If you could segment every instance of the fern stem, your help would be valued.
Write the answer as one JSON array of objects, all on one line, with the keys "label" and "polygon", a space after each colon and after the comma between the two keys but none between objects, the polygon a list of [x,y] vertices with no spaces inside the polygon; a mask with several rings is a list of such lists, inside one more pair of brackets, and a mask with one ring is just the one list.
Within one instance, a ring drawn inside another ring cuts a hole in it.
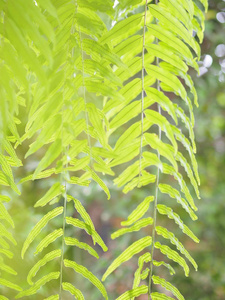
[{"label": "fern stem", "polygon": [[[89,130],[89,122],[87,110],[86,92],[85,90],[84,73],[84,53],[82,43],[82,39],[81,35],[80,26],[78,26],[79,35],[80,41],[81,54],[82,64],[82,79],[83,93],[83,97],[85,105],[85,120],[86,124],[87,136],[88,144],[90,152],[89,151],[90,159],[90,168],[91,166],[92,161],[91,148],[91,142]],[[76,6],[76,14],[77,12],[77,6],[78,8],[77,0],[76,0],[75,4]]]},{"label": "fern stem", "polygon": [[139,166],[139,179],[140,181],[141,170],[142,158],[142,154],[143,136],[143,130],[144,112],[144,96],[145,92],[144,85],[144,74],[145,70],[144,63],[145,45],[145,38],[146,24],[147,6],[147,0],[146,0],[145,7],[144,21],[143,32],[143,39],[142,56],[142,73],[141,77],[142,81],[142,91],[141,108],[141,132],[140,149]]},{"label": "fern stem", "polygon": [[[148,295],[148,300],[152,299],[151,298],[152,281],[153,267],[153,262],[155,243],[155,239],[157,215],[157,211],[158,195],[158,190],[159,183],[160,171],[159,166],[157,169],[156,180],[155,195],[153,213],[153,219],[152,236],[151,255],[150,267],[149,276]],[[158,134],[160,141],[161,139],[161,129],[159,125]],[[157,80],[157,90],[160,91],[160,83],[158,79]],[[161,108],[159,104],[157,106],[159,114],[161,114]],[[156,57],[156,65],[159,66],[159,59],[160,58]],[[158,157],[160,161],[160,154],[158,150]],[[155,4],[157,5],[158,4],[158,0],[155,0]],[[158,40],[156,37],[156,44],[158,44]],[[158,20],[156,18],[156,24],[158,24]]]},{"label": "fern stem", "polygon": [[67,191],[66,180],[64,185],[65,187],[64,201],[64,205],[63,222],[63,231],[62,240],[61,253],[60,270],[60,287],[59,296],[59,300],[62,300],[62,289],[63,273],[63,268],[64,252],[65,242],[64,244],[65,232],[66,217],[67,201]]}]

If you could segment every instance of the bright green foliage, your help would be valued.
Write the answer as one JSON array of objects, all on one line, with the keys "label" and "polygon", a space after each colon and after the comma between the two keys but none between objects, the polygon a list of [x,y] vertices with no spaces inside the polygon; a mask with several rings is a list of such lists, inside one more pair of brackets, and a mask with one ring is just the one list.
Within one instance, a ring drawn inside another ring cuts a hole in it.
[{"label": "bright green foliage", "polygon": [[[120,223],[123,227],[112,234],[113,239],[128,233],[138,232],[152,225],[152,233],[133,242],[109,265],[102,278],[102,282],[127,260],[139,258],[132,289],[119,296],[118,300],[134,299],[144,293],[153,299],[173,299],[157,292],[152,292],[152,285],[160,285],[170,291],[179,300],[184,300],[178,289],[164,279],[153,274],[153,268],[164,267],[172,274],[176,273],[171,265],[176,262],[184,269],[185,275],[189,275],[188,259],[197,271],[197,265],[182,243],[164,226],[156,226],[157,213],[174,221],[186,235],[196,242],[200,241],[171,207],[158,203],[158,192],[167,195],[181,205],[194,221],[198,218],[194,213],[197,209],[186,182],[180,172],[183,167],[199,199],[199,178],[195,153],[193,104],[198,105],[196,91],[188,71],[190,66],[198,72],[197,60],[200,56],[200,45],[204,30],[204,18],[203,9],[207,12],[207,1],[177,0],[119,0],[115,8],[112,0],[67,0],[63,1],[49,0],[1,0],[0,46],[0,69],[1,73],[0,86],[1,103],[0,108],[0,184],[10,188],[19,195],[20,191],[15,183],[12,168],[21,166],[22,162],[17,156],[15,149],[21,144],[29,145],[23,161],[40,154],[41,159],[32,173],[21,179],[19,183],[49,178],[54,179],[54,183],[33,206],[42,216],[25,239],[21,253],[22,259],[36,242],[37,259],[27,276],[29,287],[22,290],[19,280],[8,281],[0,276],[0,286],[18,291],[17,298],[37,299],[40,290],[52,280],[58,280],[58,291],[44,299],[62,299],[62,290],[69,292],[76,299],[85,299],[85,292],[78,289],[75,282],[64,282],[63,274],[70,268],[92,283],[104,299],[108,299],[107,291],[100,279],[84,266],[66,257],[68,247],[76,246],[98,259],[99,255],[92,246],[66,234],[81,228],[106,252],[108,248],[96,230],[81,198],[74,196],[77,186],[86,187],[95,182],[110,200],[110,189],[105,180],[105,174],[115,176],[114,183],[126,193],[150,184],[155,184],[155,194],[140,200],[135,209]],[[0,195],[0,255],[1,271],[16,275],[16,271],[4,263],[4,257],[12,258],[13,254],[9,249],[10,243],[17,244],[10,231],[15,225],[4,204],[10,200],[6,195]],[[20,111],[26,109],[27,115],[25,128],[20,138],[17,127],[23,121],[18,118]],[[156,240],[156,235],[175,245],[181,254]],[[72,203],[79,218],[69,215],[66,207]],[[157,248],[166,260],[156,261],[153,254]],[[125,169],[120,175],[113,168],[126,163]],[[40,269],[45,273],[41,278],[33,282]],[[172,183],[165,182],[159,177],[160,172]],[[47,272],[46,266],[51,264],[55,270]],[[57,240],[61,241],[60,249],[54,248]],[[110,144],[112,136],[116,140],[115,145]],[[186,129],[181,131],[182,123]],[[142,280],[148,284],[141,285]],[[8,299],[1,295],[0,299]],[[149,209],[152,202],[154,207]]]}]

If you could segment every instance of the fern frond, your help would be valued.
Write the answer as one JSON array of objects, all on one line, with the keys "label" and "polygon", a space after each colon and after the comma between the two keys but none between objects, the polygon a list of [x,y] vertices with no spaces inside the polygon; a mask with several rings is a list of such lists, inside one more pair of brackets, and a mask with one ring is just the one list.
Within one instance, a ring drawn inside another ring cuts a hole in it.
[{"label": "fern frond", "polygon": [[108,299],[107,293],[104,286],[103,285],[100,280],[89,271],[88,270],[88,269],[83,266],[80,265],[75,262],[65,259],[64,262],[65,267],[71,268],[75,270],[74,271],[80,274],[84,277],[88,279],[93,285],[95,285],[102,294],[105,299]]},{"label": "fern frond", "polygon": [[102,280],[103,281],[117,268],[124,262],[129,260],[134,255],[140,252],[147,247],[151,245],[152,241],[152,238],[148,236],[141,239],[140,239],[132,244],[119,255],[111,264],[103,275]]},{"label": "fern frond", "polygon": [[47,224],[50,220],[54,218],[63,213],[63,207],[58,207],[54,209],[46,214],[34,227],[29,234],[24,243],[21,253],[22,258],[23,258],[25,253],[30,245],[37,236],[41,231]]},{"label": "fern frond", "polygon": [[158,284],[160,285],[169,291],[173,293],[174,297],[175,295],[178,300],[184,300],[184,298],[178,290],[178,289],[171,284],[167,281],[165,279],[161,278],[158,276],[153,275],[152,278],[152,279],[154,283],[154,284]]},{"label": "fern frond", "polygon": [[44,285],[50,281],[58,279],[60,275],[60,272],[52,272],[44,276],[35,283],[27,290],[21,291],[15,298],[17,299],[21,298],[25,296],[28,296],[36,294],[39,289]]},{"label": "fern frond", "polygon": [[32,279],[36,274],[41,267],[45,266],[48,262],[57,258],[61,256],[61,250],[57,249],[59,250],[54,250],[48,253],[40,260],[35,264],[29,272],[27,278],[27,282],[31,285],[33,285]]},{"label": "fern frond", "polygon": [[67,282],[63,282],[62,285],[64,290],[68,291],[78,299],[80,300],[84,300],[84,297],[81,291],[73,286],[73,285]]},{"label": "fern frond", "polygon": [[128,300],[132,298],[130,297],[137,297],[143,294],[146,294],[148,290],[148,287],[145,285],[141,285],[143,286],[140,286],[131,290],[127,291],[117,298],[115,299],[118,300]]}]

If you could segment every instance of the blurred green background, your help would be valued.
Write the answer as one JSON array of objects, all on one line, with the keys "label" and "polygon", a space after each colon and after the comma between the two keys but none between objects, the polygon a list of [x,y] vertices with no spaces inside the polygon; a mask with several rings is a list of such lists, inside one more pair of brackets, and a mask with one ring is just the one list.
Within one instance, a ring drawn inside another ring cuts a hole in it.
[{"label": "blurred green background", "polygon": [[[190,221],[188,216],[181,213],[184,221],[201,240],[200,244],[194,244],[182,236],[179,231],[175,232],[189,250],[199,266],[199,272],[191,270],[189,278],[185,278],[182,271],[177,268],[176,273],[172,281],[188,300],[225,300],[225,203],[224,199],[225,191],[225,0],[209,0],[209,10],[206,16],[206,26],[205,37],[202,47],[202,54],[200,64],[200,75],[192,74],[199,97],[199,108],[195,110],[196,123],[195,129],[197,148],[197,157],[201,182],[201,200],[196,201],[198,208],[198,220],[194,223]],[[96,262],[85,253],[77,249],[70,249],[66,252],[66,256],[84,264],[100,277],[110,263],[131,241],[129,235],[114,241],[109,239],[110,233],[119,228],[120,221],[128,216],[139,200],[152,193],[145,189],[134,191],[130,194],[124,195],[109,179],[107,183],[112,192],[112,199],[108,202],[103,192],[93,184],[90,188],[72,190],[71,193],[83,202],[92,218],[97,230],[109,247],[110,251],[104,254],[100,252],[100,260]],[[16,256],[13,263],[18,272],[24,288],[28,287],[26,283],[26,276],[29,270],[34,263],[33,258],[35,247],[26,255],[26,264],[20,257],[20,251],[24,240],[31,228],[35,225],[42,215],[42,211],[33,208],[34,203],[38,200],[57,178],[25,183],[22,188],[22,197],[13,196],[9,209],[16,222],[16,238],[19,243],[19,247],[15,248]],[[106,284],[111,300],[132,286],[133,274],[137,267],[137,259],[125,264],[107,279]],[[79,276],[67,271],[65,277],[76,284],[84,293],[87,300],[101,299],[99,292]],[[22,178],[32,171],[41,157],[26,160],[25,166],[16,171],[16,178]],[[49,290],[53,293],[58,291],[57,283],[52,282],[44,289],[40,291],[40,296],[34,299],[42,299],[50,295]],[[87,239],[81,230],[74,231],[70,229],[66,233],[83,241]],[[19,150],[18,156],[22,158],[28,147],[25,143]],[[68,204],[68,215],[73,215],[73,207]],[[74,299],[67,292],[62,299]],[[132,241],[140,237],[139,233],[131,239]],[[143,235],[147,233],[151,234],[151,230],[147,228]],[[58,269],[57,265],[49,266],[49,268]],[[142,300],[148,299],[144,296],[138,298]],[[43,269],[38,277],[45,273]]]}]

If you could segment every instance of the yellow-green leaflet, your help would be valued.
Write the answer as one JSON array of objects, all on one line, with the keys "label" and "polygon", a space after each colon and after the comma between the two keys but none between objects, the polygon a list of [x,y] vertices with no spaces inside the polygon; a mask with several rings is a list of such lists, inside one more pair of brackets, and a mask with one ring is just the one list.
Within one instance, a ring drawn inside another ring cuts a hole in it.
[{"label": "yellow-green leaflet", "polygon": [[158,212],[163,215],[167,215],[170,219],[173,219],[183,232],[187,235],[198,244],[199,240],[194,234],[183,222],[180,218],[180,216],[174,212],[173,211],[171,208],[164,205],[158,204],[157,207]]},{"label": "yellow-green leaflet", "polygon": [[157,234],[162,236],[167,239],[169,239],[171,243],[175,245],[178,250],[184,255],[185,255],[187,259],[191,262],[197,272],[197,265],[195,261],[191,256],[187,250],[184,247],[180,241],[179,243],[179,241],[172,232],[169,231],[165,228],[161,226],[156,226],[156,230]]},{"label": "yellow-green leaflet", "polygon": [[13,237],[11,233],[11,232],[8,231],[3,224],[0,223],[0,236],[1,236],[5,237],[15,245],[17,244],[15,239]]},{"label": "yellow-green leaflet", "polygon": [[171,151],[169,147],[167,147],[167,144],[162,142],[158,137],[156,134],[145,133],[144,136],[146,141],[152,148],[157,150],[160,154],[161,155],[167,158],[171,163],[174,167],[176,171],[178,168],[177,164],[174,158],[174,153],[172,152]]},{"label": "yellow-green leaflet", "polygon": [[87,251],[93,256],[97,258],[99,258],[99,257],[97,253],[92,247],[85,243],[81,242],[75,238],[67,237],[65,237],[65,241],[66,245],[71,246],[75,246],[81,249],[83,249]]},{"label": "yellow-green leaflet", "polygon": [[52,137],[57,131],[61,130],[62,118],[61,116],[57,114],[56,116],[46,122],[40,134],[35,142],[31,144],[29,151],[26,153],[26,157],[34,153],[40,148],[49,142]]},{"label": "yellow-green leaflet", "polygon": [[17,166],[22,166],[22,162],[21,161],[17,156],[15,151],[11,144],[8,140],[4,139],[3,142],[4,149],[5,149],[8,154],[12,157],[15,162],[16,162]]},{"label": "yellow-green leaflet", "polygon": [[172,14],[161,7],[157,5],[151,4],[153,5],[149,5],[150,11],[152,15],[160,20],[158,21],[162,21],[163,24],[164,22],[164,26],[159,26],[161,27],[165,27],[181,37],[187,44],[191,46],[196,53],[197,55],[198,53],[198,49],[197,49],[192,36],[192,32],[189,32]]},{"label": "yellow-green leaflet", "polygon": [[60,155],[61,151],[61,149],[62,143],[60,139],[58,139],[53,143],[52,143],[45,154],[45,156],[43,157],[38,165],[38,166],[33,175],[33,179],[35,179],[42,170],[46,168]]},{"label": "yellow-green leaflet", "polygon": [[190,143],[188,139],[182,134],[182,132],[172,125],[171,126],[173,127],[175,135],[176,135],[177,140],[179,140],[184,146],[188,152],[191,159],[192,164],[195,175],[196,178],[199,185],[200,185],[200,181],[198,173],[198,167],[196,159]]},{"label": "yellow-green leaflet", "polygon": [[174,298],[172,298],[164,294],[159,293],[157,292],[153,292],[155,293],[151,293],[152,300],[174,300]]},{"label": "yellow-green leaflet", "polygon": [[35,294],[41,287],[47,283],[52,280],[55,280],[59,278],[60,272],[52,272],[44,276],[40,279],[27,290],[22,291],[14,298],[18,299],[25,296],[29,296]]},{"label": "yellow-green leaflet", "polygon": [[196,194],[198,198],[199,200],[200,198],[199,191],[197,183],[193,175],[193,173],[189,164],[186,159],[182,154],[181,152],[178,152],[176,156],[176,158],[181,164],[184,168],[191,182],[191,183],[195,190]]},{"label": "yellow-green leaflet", "polygon": [[140,239],[132,244],[121,254],[116,258],[108,268],[104,274],[102,278],[102,281],[104,281],[108,276],[110,274],[123,263],[126,261],[127,261],[136,254],[140,252],[145,248],[151,245],[152,241],[152,237],[148,236],[141,239]]},{"label": "yellow-green leaflet", "polygon": [[107,186],[102,180],[90,167],[86,167],[86,171],[87,169],[90,174],[90,177],[96,182],[99,184],[99,185],[103,190],[106,194],[108,198],[108,200],[109,200],[111,196],[109,190]]},{"label": "yellow-green leaflet", "polygon": [[64,263],[65,267],[68,267],[74,269],[74,271],[80,274],[84,277],[88,279],[93,285],[95,285],[102,294],[105,299],[108,300],[107,292],[106,292],[105,288],[99,279],[94,275],[86,268],[84,266],[80,265],[73,261],[67,260],[69,259],[64,259]]},{"label": "yellow-green leaflet", "polygon": [[153,223],[153,219],[149,217],[150,218],[144,218],[140,220],[139,220],[130,227],[128,228],[122,228],[118,230],[112,234],[111,233],[111,238],[114,239],[120,236],[130,232],[139,231],[140,229],[152,224]]},{"label": "yellow-green leaflet", "polygon": [[163,261],[157,261],[153,260],[154,267],[155,266],[159,267],[162,266],[166,267],[169,271],[171,275],[174,275],[175,274],[175,270],[173,268],[170,264],[166,263]]},{"label": "yellow-green leaflet", "polygon": [[117,44],[125,38],[129,36],[140,29],[144,20],[144,16],[143,13],[139,13],[131,16],[125,19],[118,23],[100,39],[101,44],[111,43],[115,45],[116,44]]},{"label": "yellow-green leaflet", "polygon": [[19,195],[21,194],[14,182],[13,174],[11,168],[6,159],[5,156],[0,153],[0,163],[2,170],[6,177],[8,183],[15,192]]},{"label": "yellow-green leaflet", "polygon": [[115,184],[119,187],[124,185],[135,177],[135,176],[139,175],[140,171],[151,165],[153,165],[158,166],[161,170],[162,166],[162,165],[157,155],[153,153],[147,152],[143,152],[142,154],[143,158],[140,167],[140,162],[139,160],[135,162],[128,167],[115,179],[114,180]]},{"label": "yellow-green leaflet", "polygon": [[10,248],[9,244],[0,236],[0,244],[3,248],[8,249]]},{"label": "yellow-green leaflet", "polygon": [[0,296],[0,300],[9,300],[9,299],[1,295]]},{"label": "yellow-green leaflet", "polygon": [[[148,252],[139,257],[138,262],[138,268],[135,273],[134,276],[133,286],[132,287],[133,289],[138,287],[140,283],[141,279],[141,273],[145,262],[146,263],[151,261],[151,254]],[[133,297],[132,300],[134,299]]]},{"label": "yellow-green leaflet", "polygon": [[154,275],[153,274],[152,279],[154,284],[158,284],[160,285],[169,291],[173,293],[173,295],[177,297],[178,300],[185,300],[184,298],[178,290],[178,289],[164,279]]},{"label": "yellow-green leaflet", "polygon": [[63,209],[62,205],[61,207],[58,207],[47,213],[34,227],[29,234],[24,243],[23,246],[21,253],[22,258],[24,258],[24,255],[26,251],[32,242],[41,231],[47,224],[50,220],[56,217],[61,214],[62,214],[63,210]]},{"label": "yellow-green leaflet", "polygon": [[34,253],[35,255],[39,253],[40,252],[51,243],[52,243],[59,237],[63,235],[63,231],[62,228],[55,230],[49,234],[43,239],[40,242],[36,248],[36,251]]},{"label": "yellow-green leaflet", "polygon": [[148,291],[148,287],[146,285],[142,285],[142,286],[135,288],[124,293],[120,296],[115,300],[130,300],[132,296],[133,297],[137,297],[143,294],[146,294]]},{"label": "yellow-green leaflet", "polygon": [[88,224],[94,231],[95,229],[94,225],[89,215],[86,211],[84,207],[78,199],[76,199],[70,195],[67,195],[68,201],[72,201],[71,200],[74,202],[74,206],[77,211],[80,215],[86,224]]},{"label": "yellow-green leaflet", "polygon": [[37,273],[40,268],[44,266],[50,261],[55,259],[56,258],[61,256],[61,251],[59,248],[58,250],[54,250],[48,253],[41,259],[35,264],[29,272],[27,278],[27,282],[31,285],[33,285],[32,279]]},{"label": "yellow-green leaflet", "polygon": [[175,111],[174,105],[173,105],[168,97],[164,95],[164,93],[155,89],[151,87],[146,87],[145,90],[148,96],[152,98],[155,102],[159,103],[162,108],[169,113],[177,125],[177,117]]},{"label": "yellow-green leaflet", "polygon": [[156,176],[151,174],[148,172],[144,170],[140,173],[142,173],[140,177],[138,176],[132,180],[124,187],[123,192],[125,194],[132,190],[136,187],[141,188],[143,186],[145,186],[151,183],[154,183],[156,178]]},{"label": "yellow-green leaflet", "polygon": [[0,247],[0,255],[1,253],[5,255],[9,258],[12,258],[14,256],[12,252],[6,249],[1,249]]},{"label": "yellow-green leaflet", "polygon": [[10,197],[4,195],[0,195],[0,201],[3,202],[9,202],[10,201]]},{"label": "yellow-green leaflet", "polygon": [[19,286],[3,278],[0,278],[0,285],[4,286],[17,291],[22,291],[22,288]]},{"label": "yellow-green leaflet", "polygon": [[87,223],[81,221],[78,219],[70,217],[66,217],[66,222],[68,225],[70,224],[81,229],[83,229],[90,235],[91,235],[94,240],[100,245],[103,250],[103,251],[107,251],[108,249],[107,247],[98,233],[89,226],[91,225],[85,224]]},{"label": "yellow-green leaflet", "polygon": [[184,198],[182,198],[178,190],[175,189],[169,185],[165,184],[159,184],[159,188],[161,193],[163,193],[167,194],[172,198],[176,199],[178,203],[180,203],[182,207],[183,207],[193,220],[197,220],[197,217],[193,211],[189,206],[187,202]]},{"label": "yellow-green leaflet", "polygon": [[7,265],[2,262],[1,262],[0,266],[0,270],[1,270],[13,275],[17,275],[17,272],[13,269]]},{"label": "yellow-green leaflet", "polygon": [[155,248],[159,249],[160,251],[170,259],[176,262],[182,267],[183,267],[185,274],[185,276],[188,276],[189,274],[189,268],[186,262],[177,252],[173,250],[169,247],[165,245],[162,245],[158,242],[155,243]]},{"label": "yellow-green leaflet", "polygon": [[182,99],[185,100],[187,96],[186,90],[178,78],[172,74],[168,71],[157,66],[151,65],[145,67],[148,74],[153,76],[157,78],[159,80],[172,88],[172,89],[175,93],[179,94]]},{"label": "yellow-green leaflet", "polygon": [[194,203],[194,201],[186,184],[181,174],[175,171],[175,169],[171,166],[167,164],[163,163],[163,173],[166,174],[173,175],[176,180],[177,180],[180,186],[181,190],[185,195],[186,199],[190,205],[192,209],[197,210],[197,208]]},{"label": "yellow-green leaflet", "polygon": [[64,188],[65,190],[64,186],[59,183],[55,183],[41,199],[37,201],[34,207],[44,206],[57,196],[64,192]]},{"label": "yellow-green leaflet", "polygon": [[174,137],[174,134],[172,128],[170,124],[165,117],[158,113],[158,112],[148,109],[146,109],[145,112],[146,117],[150,119],[148,120],[155,123],[153,124],[157,124],[166,134],[168,138],[171,142],[174,148],[175,155],[177,153],[177,149],[178,149],[177,143]]},{"label": "yellow-green leaflet", "polygon": [[0,202],[0,219],[4,219],[5,220],[14,228],[14,223],[10,215],[4,205],[4,204]]},{"label": "yellow-green leaflet", "polygon": [[70,161],[70,165],[73,165],[68,167],[67,166],[66,170],[71,171],[75,171],[84,169],[89,163],[90,161],[90,157],[86,156],[87,157],[84,157],[80,159],[75,159],[75,158]]},{"label": "yellow-green leaflet", "polygon": [[[39,173],[35,179],[35,180],[38,179],[47,178],[53,174],[54,174],[56,170],[55,168],[50,168],[52,169],[48,169]],[[21,179],[18,184],[21,184],[30,180],[33,180],[33,174],[29,175]]]},{"label": "yellow-green leaflet", "polygon": [[82,186],[89,186],[89,185],[91,181],[89,180],[83,180],[79,177],[72,176],[69,181],[70,184],[76,184]]},{"label": "yellow-green leaflet", "polygon": [[62,285],[64,290],[68,291],[78,299],[76,300],[85,300],[85,299],[81,291],[73,286],[73,285],[67,282],[63,282]]},{"label": "yellow-green leaflet", "polygon": [[150,44],[146,46],[147,49],[150,54],[160,58],[161,59],[167,62],[181,70],[185,72],[189,71],[187,66],[177,55],[173,54],[173,52],[168,49],[160,44],[158,45],[154,44]]},{"label": "yellow-green leaflet", "polygon": [[45,300],[59,300],[59,295],[54,295],[50,296],[44,299]]}]

